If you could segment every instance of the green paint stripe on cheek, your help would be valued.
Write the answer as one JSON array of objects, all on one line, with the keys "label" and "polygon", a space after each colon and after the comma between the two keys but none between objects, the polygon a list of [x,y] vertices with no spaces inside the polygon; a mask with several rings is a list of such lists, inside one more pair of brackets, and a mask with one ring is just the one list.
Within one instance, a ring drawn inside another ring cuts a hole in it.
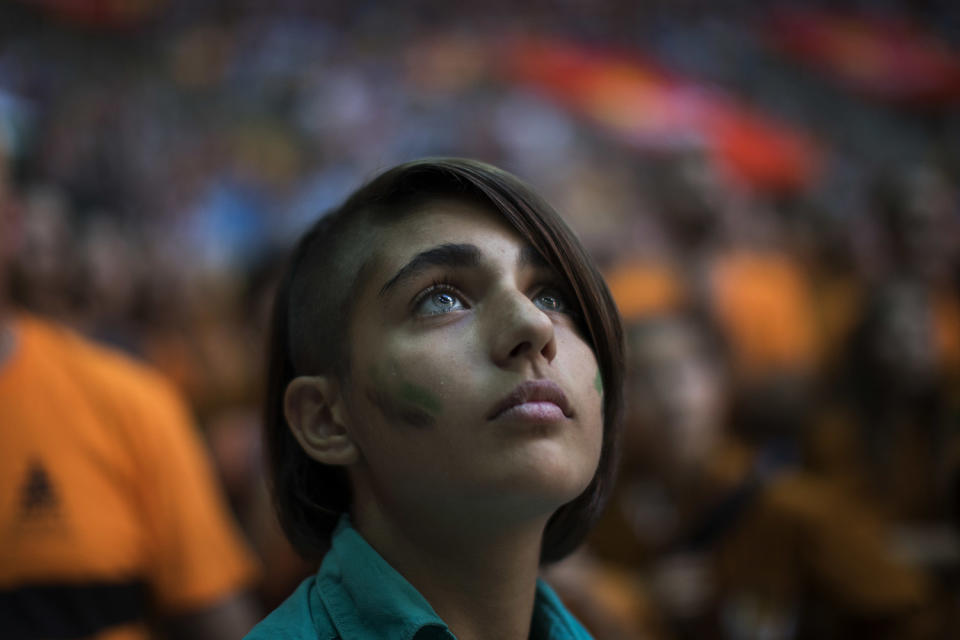
[{"label": "green paint stripe on cheek", "polygon": [[405,381],[401,381],[399,391],[400,398],[405,402],[417,407],[436,417],[441,413],[443,408],[441,400],[428,390],[412,383]]},{"label": "green paint stripe on cheek", "polygon": [[604,391],[603,381],[601,373],[598,368],[595,378],[594,382],[594,386],[598,393],[598,394],[603,395]]},{"label": "green paint stripe on cheek", "polygon": [[391,404],[399,406],[404,405],[416,410],[427,414],[434,419],[442,413],[443,407],[440,398],[425,388],[395,376],[393,385],[381,369],[373,365],[370,370],[371,378],[379,394],[386,394]]}]

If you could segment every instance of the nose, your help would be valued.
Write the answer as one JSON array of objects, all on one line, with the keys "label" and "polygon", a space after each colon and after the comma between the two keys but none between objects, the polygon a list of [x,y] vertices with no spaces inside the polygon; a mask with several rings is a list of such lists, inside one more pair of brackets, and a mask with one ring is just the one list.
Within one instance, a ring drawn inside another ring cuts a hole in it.
[{"label": "nose", "polygon": [[494,361],[501,367],[509,367],[526,360],[534,361],[542,357],[548,364],[556,357],[557,349],[553,322],[550,317],[522,292],[514,290],[503,294],[501,298],[491,311],[495,319],[492,325],[492,345]]}]

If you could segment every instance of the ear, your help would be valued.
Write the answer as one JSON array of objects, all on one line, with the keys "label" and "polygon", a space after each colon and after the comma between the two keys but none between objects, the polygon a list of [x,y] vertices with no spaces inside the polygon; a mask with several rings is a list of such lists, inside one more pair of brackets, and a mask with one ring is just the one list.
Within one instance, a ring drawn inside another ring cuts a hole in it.
[{"label": "ear", "polygon": [[324,464],[342,466],[354,464],[359,458],[359,450],[351,438],[345,424],[346,418],[345,409],[338,382],[331,376],[300,376],[291,381],[287,386],[284,397],[284,413],[292,433],[308,456]]}]

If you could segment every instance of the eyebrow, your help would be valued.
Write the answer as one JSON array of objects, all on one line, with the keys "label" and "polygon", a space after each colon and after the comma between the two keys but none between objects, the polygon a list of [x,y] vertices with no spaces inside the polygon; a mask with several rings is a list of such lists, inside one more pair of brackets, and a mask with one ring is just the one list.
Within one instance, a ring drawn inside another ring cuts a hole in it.
[{"label": "eyebrow", "polygon": [[481,250],[473,244],[443,244],[419,253],[409,261],[388,281],[381,288],[378,295],[382,297],[392,288],[405,281],[416,277],[431,268],[439,266],[444,267],[477,267],[481,261]]},{"label": "eyebrow", "polygon": [[[482,260],[482,252],[478,247],[472,244],[454,244],[450,243],[440,245],[419,253],[409,261],[388,281],[379,289],[378,296],[382,297],[391,289],[405,281],[415,278],[429,269],[435,267],[460,268],[469,268],[479,266]],[[537,250],[531,245],[524,245],[518,257],[518,266],[525,267],[549,268],[549,264]]]}]

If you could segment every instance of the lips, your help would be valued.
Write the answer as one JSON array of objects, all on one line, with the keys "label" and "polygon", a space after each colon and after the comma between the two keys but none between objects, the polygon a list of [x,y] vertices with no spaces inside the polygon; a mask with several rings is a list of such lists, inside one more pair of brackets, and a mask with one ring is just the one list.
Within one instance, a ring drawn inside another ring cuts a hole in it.
[{"label": "lips", "polygon": [[546,408],[549,415],[552,404],[558,408],[565,418],[570,418],[573,414],[566,396],[560,387],[552,381],[540,379],[523,382],[496,404],[488,415],[487,420],[493,420],[514,409],[526,409],[538,414],[537,408]]}]

